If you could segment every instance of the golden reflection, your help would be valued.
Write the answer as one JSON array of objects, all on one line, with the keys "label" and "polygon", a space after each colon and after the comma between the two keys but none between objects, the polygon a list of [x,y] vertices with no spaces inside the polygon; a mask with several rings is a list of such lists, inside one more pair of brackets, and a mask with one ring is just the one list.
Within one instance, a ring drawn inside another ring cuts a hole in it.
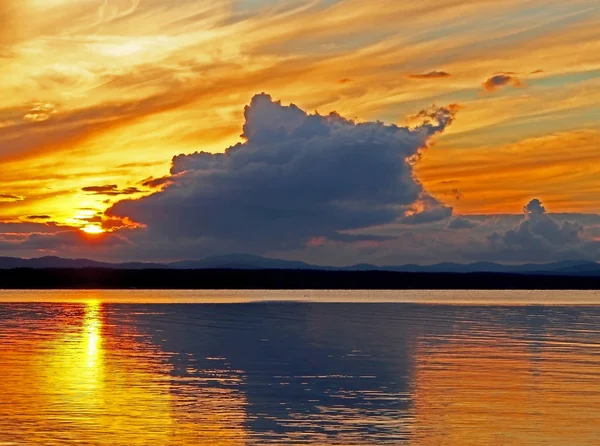
[{"label": "golden reflection", "polygon": [[97,361],[101,347],[101,331],[102,323],[100,317],[100,303],[97,301],[91,301],[86,306],[86,312],[84,322],[84,331],[87,338],[87,345],[88,367],[94,369],[97,365]]},{"label": "golden reflection", "polygon": [[420,445],[526,445],[530,444],[577,445],[600,444],[600,434],[597,428],[600,424],[600,384],[592,378],[598,375],[597,363],[586,348],[568,338],[553,334],[551,342],[519,339],[508,327],[495,326],[492,330],[483,330],[471,333],[461,331],[447,336],[443,339],[420,339],[416,356],[414,382],[414,402],[415,442]]},{"label": "golden reflection", "polygon": [[[119,313],[92,297],[83,304],[37,305],[34,314],[9,326],[5,323],[0,324],[0,393],[0,440],[11,444],[46,445],[74,442],[93,445],[243,445],[246,437],[244,427],[246,402],[242,393],[233,388],[221,388],[207,385],[207,380],[192,374],[181,376],[176,374],[167,354],[136,329],[134,317],[123,311]],[[239,382],[239,372],[224,370],[210,372],[223,374],[229,382]]]}]

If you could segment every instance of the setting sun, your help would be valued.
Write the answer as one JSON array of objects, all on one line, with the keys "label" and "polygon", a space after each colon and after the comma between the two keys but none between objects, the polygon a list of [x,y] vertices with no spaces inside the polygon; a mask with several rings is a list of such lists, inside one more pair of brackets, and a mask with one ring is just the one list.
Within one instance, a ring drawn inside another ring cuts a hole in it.
[{"label": "setting sun", "polygon": [[87,234],[100,234],[105,232],[105,231],[100,225],[94,224],[89,224],[84,227],[80,229]]}]

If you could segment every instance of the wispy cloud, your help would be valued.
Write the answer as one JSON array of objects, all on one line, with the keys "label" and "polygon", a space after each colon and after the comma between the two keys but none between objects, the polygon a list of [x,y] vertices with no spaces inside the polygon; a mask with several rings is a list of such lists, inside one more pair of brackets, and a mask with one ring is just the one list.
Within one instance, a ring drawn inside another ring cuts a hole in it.
[{"label": "wispy cloud", "polygon": [[123,189],[119,189],[118,185],[105,185],[101,186],[91,186],[83,187],[81,191],[99,195],[117,196],[120,195],[130,195],[137,194],[142,192],[141,190],[135,187],[128,187]]},{"label": "wispy cloud", "polygon": [[450,77],[451,75],[450,73],[443,71],[431,71],[429,72],[417,74],[413,74],[409,75],[410,78],[419,79],[437,79]]},{"label": "wispy cloud", "polygon": [[0,194],[0,202],[13,202],[20,201],[24,200],[24,197],[22,196],[11,194]]}]

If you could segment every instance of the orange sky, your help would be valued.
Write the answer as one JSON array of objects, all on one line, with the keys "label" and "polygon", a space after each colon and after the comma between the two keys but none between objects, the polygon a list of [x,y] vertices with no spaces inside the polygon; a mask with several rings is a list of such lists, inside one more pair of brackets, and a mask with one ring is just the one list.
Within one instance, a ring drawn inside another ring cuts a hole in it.
[{"label": "orange sky", "polygon": [[225,0],[216,2],[211,0],[28,0],[0,0],[0,64],[3,74],[0,113],[0,220],[5,221],[50,221],[97,231],[112,225],[101,221],[104,210],[125,197],[137,198],[154,190],[142,181],[167,175],[173,155],[198,151],[219,152],[240,140],[244,107],[255,93],[264,92],[308,111],[334,112],[359,121],[376,120],[405,125],[413,115],[432,104],[460,107],[455,123],[426,150],[416,172],[427,190],[459,214],[518,213],[526,201],[539,195],[556,212],[597,212],[600,204],[599,166],[600,118],[600,7],[595,0],[560,2],[511,0],[499,3],[476,0],[401,2],[389,0]]}]

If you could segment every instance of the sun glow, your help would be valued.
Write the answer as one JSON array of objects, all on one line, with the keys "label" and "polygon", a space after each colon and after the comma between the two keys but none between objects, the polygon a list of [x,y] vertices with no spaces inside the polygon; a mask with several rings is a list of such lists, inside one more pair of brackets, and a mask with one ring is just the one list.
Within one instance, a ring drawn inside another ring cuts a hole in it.
[{"label": "sun glow", "polygon": [[89,224],[80,229],[84,232],[88,234],[101,234],[105,232],[105,231],[100,225],[96,224]]}]

